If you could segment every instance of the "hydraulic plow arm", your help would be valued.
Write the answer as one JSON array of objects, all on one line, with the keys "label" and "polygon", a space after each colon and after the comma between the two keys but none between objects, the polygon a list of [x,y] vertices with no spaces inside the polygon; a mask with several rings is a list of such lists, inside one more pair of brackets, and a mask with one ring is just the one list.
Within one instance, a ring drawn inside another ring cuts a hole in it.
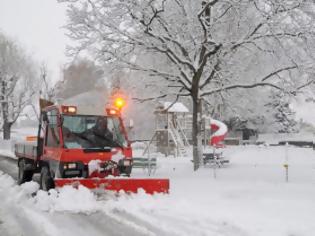
[{"label": "hydraulic plow arm", "polygon": [[169,179],[139,179],[117,178],[92,178],[90,179],[70,178],[68,179],[55,179],[55,187],[62,187],[66,185],[71,185],[75,187],[82,185],[90,189],[95,189],[100,188],[104,189],[118,192],[122,190],[126,192],[130,192],[137,193],[139,189],[143,189],[147,194],[162,193],[169,193]]}]

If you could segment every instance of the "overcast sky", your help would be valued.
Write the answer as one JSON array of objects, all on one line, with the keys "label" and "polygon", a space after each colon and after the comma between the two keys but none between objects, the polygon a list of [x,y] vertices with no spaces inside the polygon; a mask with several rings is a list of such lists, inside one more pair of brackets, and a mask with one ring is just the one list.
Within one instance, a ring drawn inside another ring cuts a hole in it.
[{"label": "overcast sky", "polygon": [[53,79],[56,80],[60,78],[60,67],[68,60],[65,56],[65,50],[66,44],[70,42],[64,34],[65,30],[61,28],[66,22],[65,5],[57,2],[57,0],[0,0],[0,30],[14,39],[18,40],[21,45],[31,54],[33,55],[36,61],[45,62],[48,66],[53,76]]}]

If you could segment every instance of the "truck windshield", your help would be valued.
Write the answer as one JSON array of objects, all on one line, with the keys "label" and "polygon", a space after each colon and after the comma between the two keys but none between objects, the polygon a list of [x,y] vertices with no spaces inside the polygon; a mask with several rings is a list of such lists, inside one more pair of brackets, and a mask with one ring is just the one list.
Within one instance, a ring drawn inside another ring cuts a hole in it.
[{"label": "truck windshield", "polygon": [[95,149],[102,149],[114,147],[126,147],[127,144],[119,119],[116,117],[92,116],[82,115],[63,115],[62,129],[65,148],[74,149]]}]

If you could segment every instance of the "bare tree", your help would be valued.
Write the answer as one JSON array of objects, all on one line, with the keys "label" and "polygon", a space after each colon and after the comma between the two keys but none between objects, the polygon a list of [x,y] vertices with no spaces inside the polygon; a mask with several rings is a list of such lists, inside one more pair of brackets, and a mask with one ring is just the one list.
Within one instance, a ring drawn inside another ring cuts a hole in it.
[{"label": "bare tree", "polygon": [[[74,0],[60,0],[68,3],[69,36],[78,43],[68,51],[74,56],[85,50],[93,54],[96,59],[105,63],[114,62],[121,67],[125,67],[145,73],[150,76],[166,81],[165,94],[169,93],[168,87],[177,88],[176,97],[187,96],[191,98],[193,106],[193,148],[194,170],[198,169],[200,161],[200,122],[201,118],[200,109],[202,101],[218,94],[226,94],[234,90],[269,87],[275,89],[283,90],[284,81],[289,84],[296,85],[287,89],[290,92],[313,82],[309,76],[305,76],[311,68],[312,57],[306,45],[313,37],[313,15],[305,9],[314,9],[314,3],[309,0],[283,1],[271,0],[228,0],[224,1],[214,0],[160,0],[140,1],[132,0],[120,1],[90,0],[86,1]],[[147,56],[154,58],[157,63],[147,63],[142,60],[134,60],[135,55],[139,58]],[[298,78],[305,78],[294,83],[290,81]],[[161,66],[160,61],[168,62]]]},{"label": "bare tree", "polygon": [[56,97],[65,99],[69,98],[78,94],[99,88],[104,87],[103,78],[104,71],[92,61],[80,59],[71,64],[63,69],[63,80],[59,81],[56,85]]},{"label": "bare tree", "polygon": [[31,103],[34,94],[35,94],[37,83],[33,83],[34,75],[33,66],[30,59],[21,48],[17,46],[17,44],[0,33],[0,97],[2,121],[3,135],[3,139],[10,139],[11,129],[12,126],[20,115],[24,108]]},{"label": "bare tree", "polygon": [[41,96],[42,96],[47,100],[51,101],[54,99],[56,91],[55,92],[55,87],[48,81],[50,81],[48,69],[46,64],[44,63],[43,62],[40,68],[40,81],[42,85]]},{"label": "bare tree", "polygon": [[[38,98],[44,98],[44,99],[49,101],[53,101],[56,95],[56,87],[51,84],[50,79],[48,68],[46,64],[44,63],[43,62],[39,68],[39,75],[38,84],[39,82],[38,89],[39,87],[38,92],[35,97]],[[38,121],[40,119],[38,99],[32,101],[29,105],[30,105]],[[25,114],[27,118],[32,119],[26,114]]]}]

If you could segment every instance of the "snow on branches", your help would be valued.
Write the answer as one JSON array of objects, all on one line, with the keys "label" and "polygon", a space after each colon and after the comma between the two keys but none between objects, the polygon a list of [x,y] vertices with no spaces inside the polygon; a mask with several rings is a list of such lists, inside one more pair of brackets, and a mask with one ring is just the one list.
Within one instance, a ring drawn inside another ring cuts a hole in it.
[{"label": "snow on branches", "polygon": [[31,101],[36,92],[35,88],[37,84],[32,82],[35,80],[33,66],[30,59],[26,55],[22,49],[17,46],[17,44],[0,33],[0,105],[1,109],[0,110],[3,133],[3,139],[10,139],[10,130],[12,125],[17,119],[25,107],[30,104]]},{"label": "snow on branches", "polygon": [[[74,56],[84,51],[89,53],[96,59],[104,63],[115,62],[119,68],[125,67],[165,81],[161,89],[166,93],[171,89],[173,93],[176,87],[177,98],[181,96],[190,96],[193,106],[193,146],[199,145],[197,136],[200,132],[198,113],[201,100],[206,99],[211,102],[212,98],[217,95],[224,96],[240,89],[261,88],[268,88],[283,90],[283,81],[295,81],[289,89],[291,93],[313,82],[307,74],[312,70],[313,57],[309,46],[314,39],[313,15],[308,9],[314,9],[314,2],[305,0],[285,1],[264,0],[260,1],[250,0],[229,0],[225,1],[211,0],[198,0],[194,1],[186,0],[152,0],[148,1],[134,0],[116,1],[94,0],[61,0],[68,3],[68,10],[69,22],[67,26],[68,34],[76,43],[70,48],[69,53]],[[199,162],[197,148],[194,148],[194,161],[196,170]],[[147,63],[145,59],[149,57],[155,62]],[[303,76],[306,80],[298,80]]]}]

